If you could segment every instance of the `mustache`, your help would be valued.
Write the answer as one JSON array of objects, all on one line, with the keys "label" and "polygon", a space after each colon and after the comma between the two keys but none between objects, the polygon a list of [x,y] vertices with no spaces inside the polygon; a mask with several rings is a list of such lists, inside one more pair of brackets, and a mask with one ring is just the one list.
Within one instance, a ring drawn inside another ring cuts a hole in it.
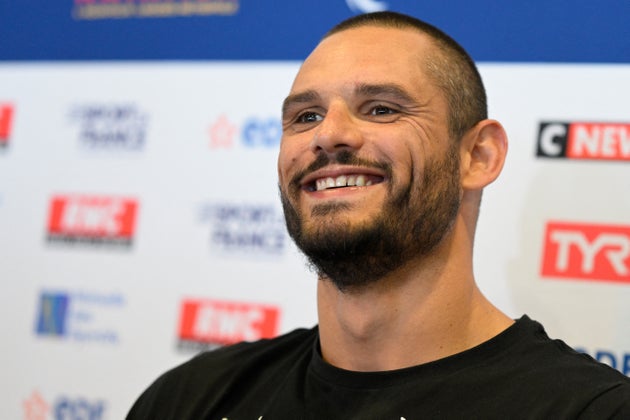
[{"label": "mustache", "polygon": [[388,178],[391,178],[392,173],[391,164],[383,162],[374,161],[358,157],[355,152],[347,150],[343,150],[332,155],[323,152],[318,154],[315,160],[304,169],[295,174],[290,183],[293,188],[300,188],[303,178],[314,171],[321,169],[333,164],[351,165],[354,166],[379,169],[385,172]]}]

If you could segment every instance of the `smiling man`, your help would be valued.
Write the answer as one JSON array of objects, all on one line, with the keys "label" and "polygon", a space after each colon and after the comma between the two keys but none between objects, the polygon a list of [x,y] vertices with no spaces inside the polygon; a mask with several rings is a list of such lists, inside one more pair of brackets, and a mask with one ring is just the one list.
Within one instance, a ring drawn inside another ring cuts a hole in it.
[{"label": "smiling man", "polygon": [[473,277],[473,239],[483,188],[495,180],[501,171],[507,151],[506,133],[498,122],[487,118],[484,86],[473,62],[460,46],[436,28],[408,16],[385,12],[357,16],[333,28],[304,62],[283,105],[283,134],[278,162],[279,187],[289,233],[317,273],[319,326],[310,330],[300,329],[275,339],[237,345],[201,355],[162,376],[137,400],[128,417],[132,419],[388,419],[447,418],[630,418],[630,380],[618,372],[570,349],[563,342],[549,339],[541,325],[524,316],[514,322],[483,297]]}]

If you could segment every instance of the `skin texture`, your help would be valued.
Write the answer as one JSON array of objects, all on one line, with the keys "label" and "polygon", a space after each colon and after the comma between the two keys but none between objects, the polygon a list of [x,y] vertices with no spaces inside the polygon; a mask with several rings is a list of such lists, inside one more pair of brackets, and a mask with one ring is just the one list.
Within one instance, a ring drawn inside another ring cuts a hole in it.
[{"label": "skin texture", "polygon": [[[369,257],[352,266],[353,255],[345,255],[344,250],[354,250],[357,260],[370,252],[336,245],[335,252],[340,263],[345,263],[347,268],[336,273],[334,257],[327,267],[319,266],[318,305],[321,348],[324,359],[333,365],[344,369],[362,371],[392,370],[424,363],[463,351],[491,338],[514,322],[486,300],[475,283],[472,267],[473,241],[481,190],[500,174],[507,149],[506,135],[500,123],[485,119],[472,127],[458,143],[449,137],[448,108],[445,96],[423,69],[424,57],[438,53],[429,37],[415,30],[364,26],[343,31],[325,38],[305,61],[298,74],[283,108],[283,133],[278,162],[279,184],[290,231],[315,243],[340,236],[350,241],[382,222],[394,220],[394,227],[418,214],[423,215],[398,232],[392,231],[373,259],[376,263],[368,270],[361,271]],[[342,174],[362,174],[373,181],[372,185],[314,191],[310,188],[317,179],[336,177]],[[402,257],[394,264],[385,258],[392,246],[398,246],[393,254]],[[416,221],[430,227],[409,233]],[[369,276],[379,265],[380,260],[387,267],[376,275]],[[397,207],[391,203],[403,196],[407,205]],[[437,170],[438,177],[427,176]]]}]

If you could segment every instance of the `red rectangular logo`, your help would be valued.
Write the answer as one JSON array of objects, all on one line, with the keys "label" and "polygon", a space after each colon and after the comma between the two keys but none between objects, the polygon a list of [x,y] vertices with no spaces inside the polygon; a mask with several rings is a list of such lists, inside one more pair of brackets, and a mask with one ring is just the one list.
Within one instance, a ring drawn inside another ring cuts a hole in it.
[{"label": "red rectangular logo", "polygon": [[51,199],[48,224],[48,233],[52,240],[56,237],[95,238],[131,241],[134,233],[138,205],[135,199],[106,196],[74,195],[67,196],[56,196]]},{"label": "red rectangular logo", "polygon": [[557,122],[544,122],[540,123],[537,145],[537,156],[545,158],[560,158],[565,159],[590,160],[630,161],[630,123],[592,122]]},{"label": "red rectangular logo", "polygon": [[13,116],[13,106],[9,104],[4,104],[0,103],[0,147],[6,146],[11,135],[12,122]]},{"label": "red rectangular logo", "polygon": [[595,281],[606,281],[630,283],[630,226],[549,222],[546,227],[543,256],[542,275],[548,277],[581,279]]},{"label": "red rectangular logo", "polygon": [[612,123],[575,123],[570,124],[569,128],[567,150],[567,157],[574,159],[628,160],[630,160],[630,124]]},{"label": "red rectangular logo", "polygon": [[274,306],[250,303],[218,301],[212,300],[186,300],[182,303],[180,316],[179,335],[180,340],[192,341],[222,345],[227,345],[243,341],[253,341],[264,338],[271,338],[277,335],[280,310]]}]

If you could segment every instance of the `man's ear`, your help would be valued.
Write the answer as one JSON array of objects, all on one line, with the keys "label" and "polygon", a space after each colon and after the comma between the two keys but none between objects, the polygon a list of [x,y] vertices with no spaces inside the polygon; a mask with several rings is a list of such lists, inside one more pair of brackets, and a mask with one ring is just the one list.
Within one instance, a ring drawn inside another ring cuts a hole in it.
[{"label": "man's ear", "polygon": [[479,190],[491,183],[499,176],[506,158],[508,144],[506,132],[502,126],[498,121],[486,119],[479,122],[465,134],[461,141],[460,150],[462,159],[461,176],[462,188],[465,190]]}]

